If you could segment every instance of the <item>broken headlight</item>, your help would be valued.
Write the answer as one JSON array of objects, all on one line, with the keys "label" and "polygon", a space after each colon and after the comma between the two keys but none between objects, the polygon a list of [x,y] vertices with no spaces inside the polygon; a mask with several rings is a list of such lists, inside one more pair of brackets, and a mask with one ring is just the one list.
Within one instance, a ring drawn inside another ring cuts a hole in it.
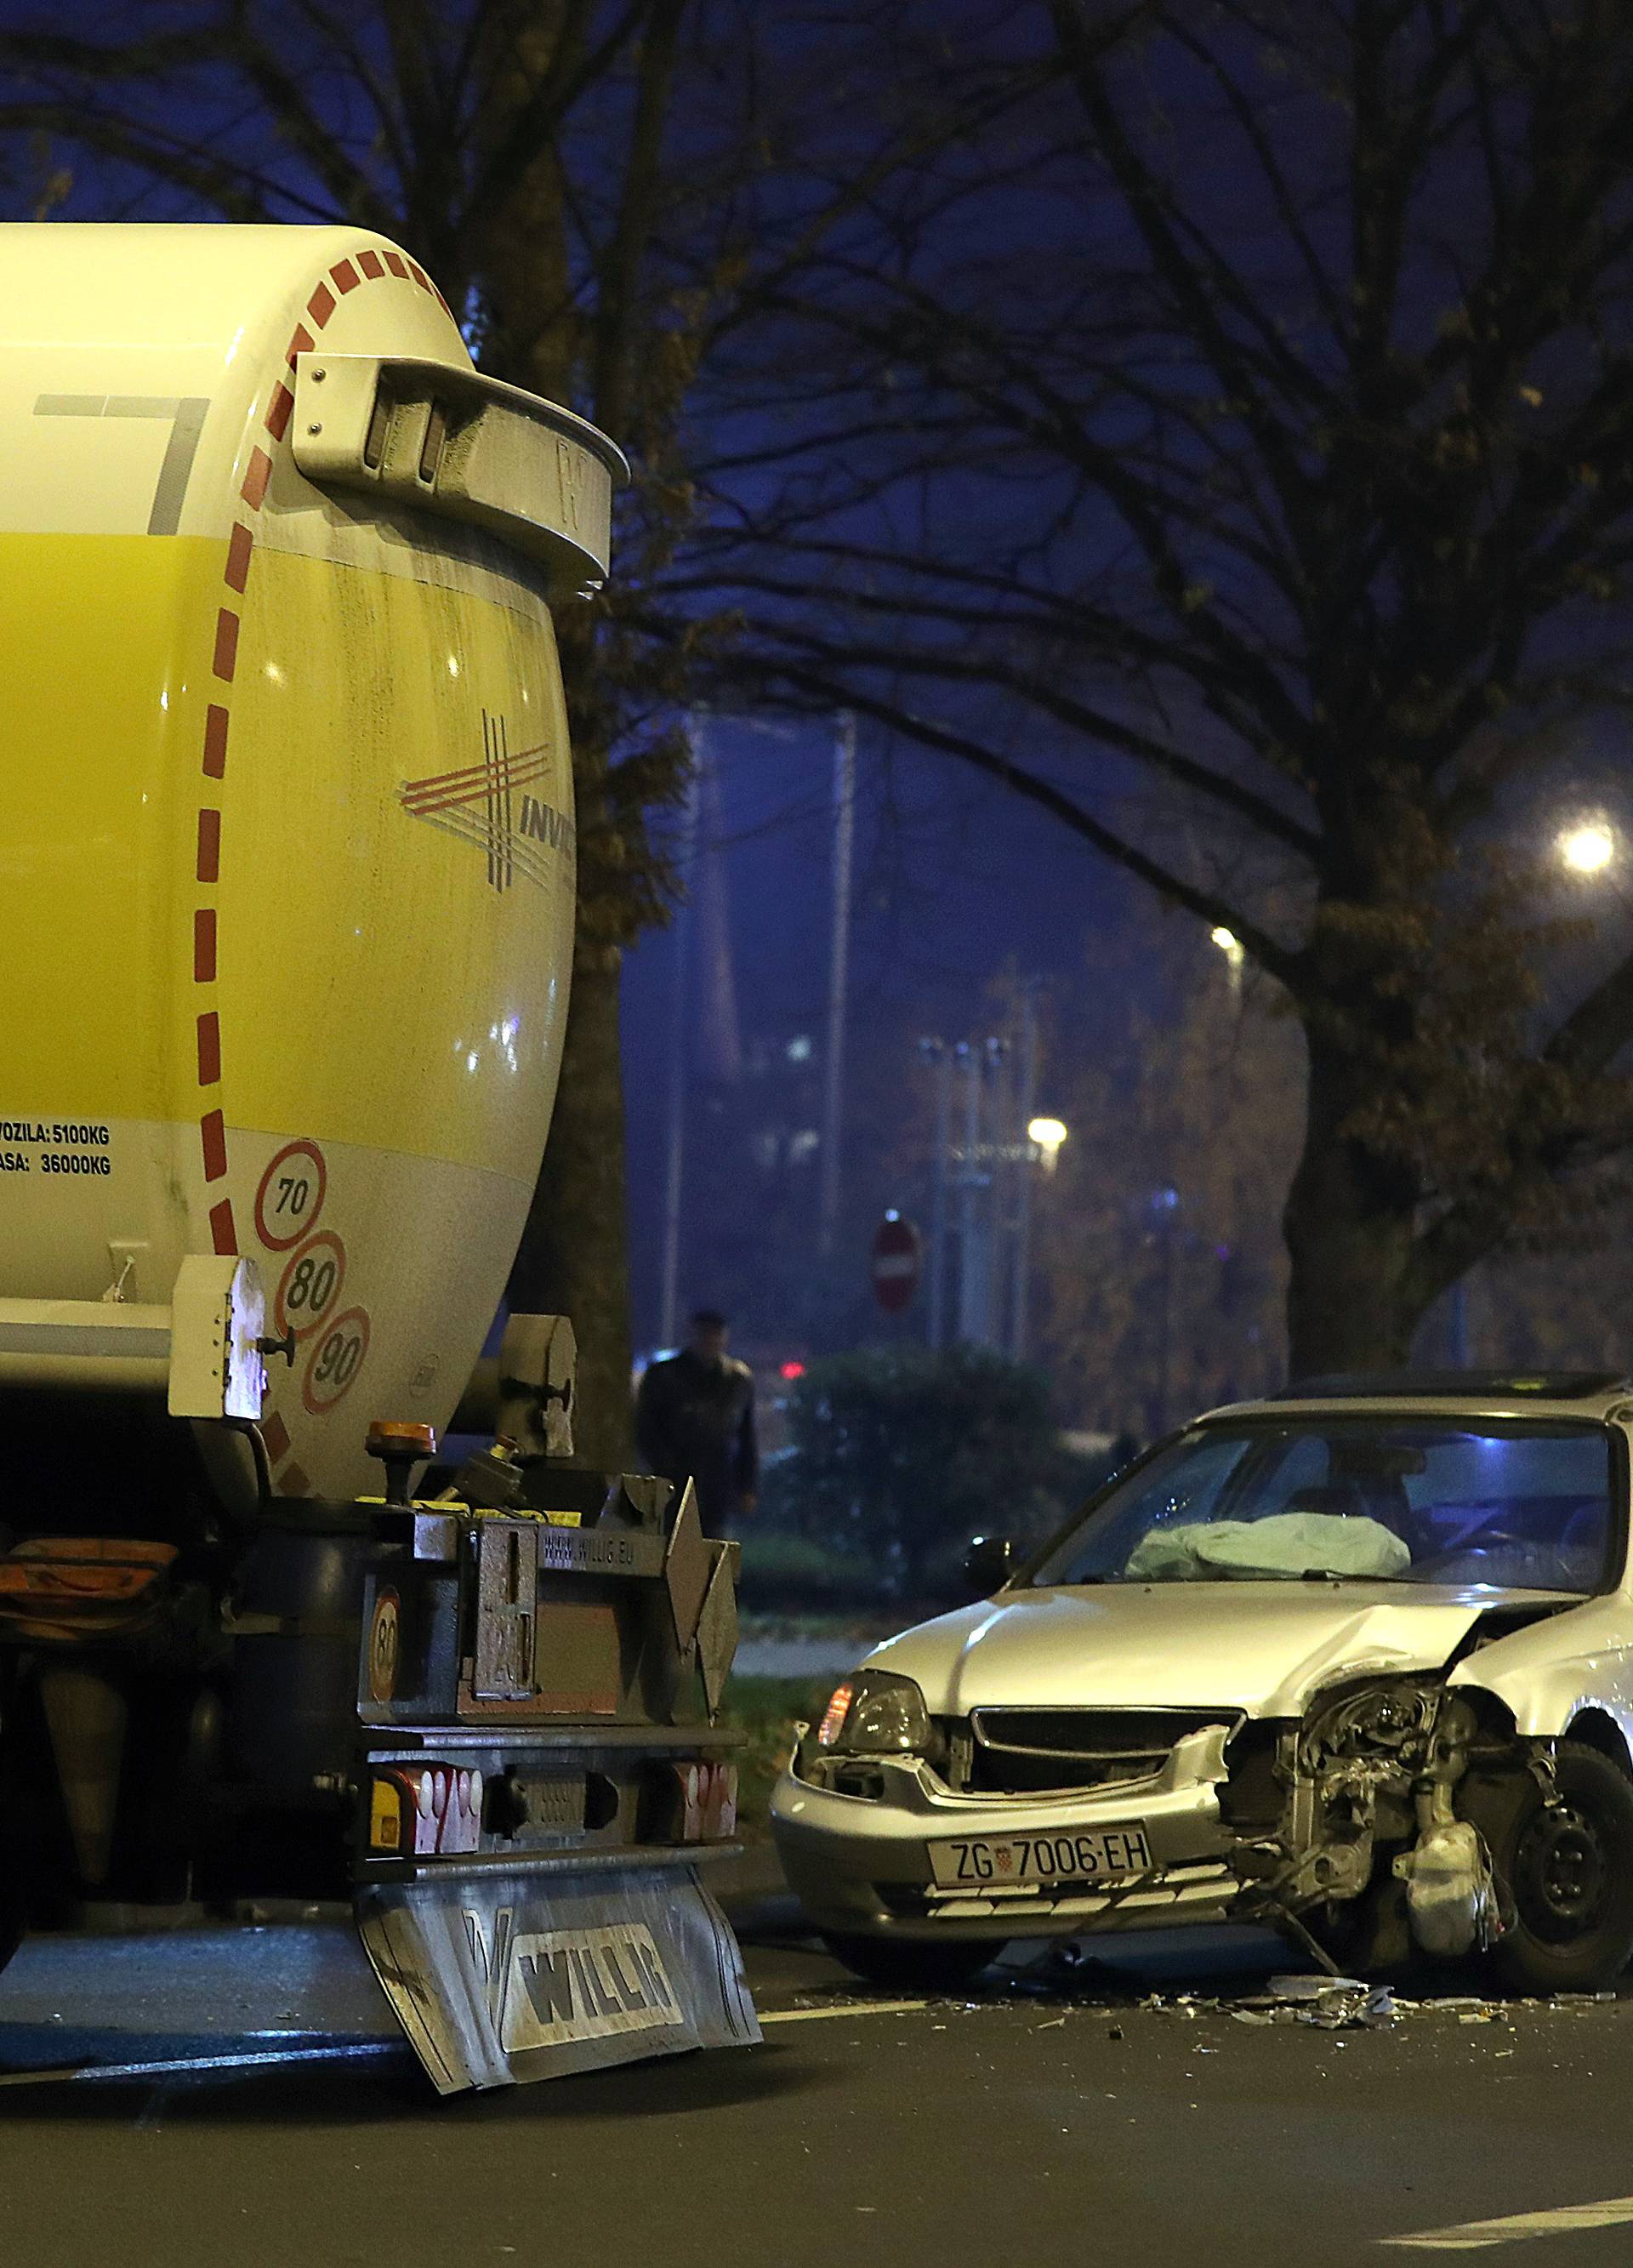
[{"label": "broken headlight", "polygon": [[932,1727],[923,1695],[913,1680],[885,1671],[862,1670],[835,1689],[817,1730],[817,1745],[833,1753],[871,1756],[923,1754],[931,1742]]},{"label": "broken headlight", "polygon": [[1300,1736],[1300,1764],[1308,1771],[1349,1760],[1392,1761],[1408,1773],[1422,1769],[1442,1699],[1443,1681],[1431,1674],[1409,1678],[1369,1680],[1347,1686],[1316,1707],[1307,1718]]}]

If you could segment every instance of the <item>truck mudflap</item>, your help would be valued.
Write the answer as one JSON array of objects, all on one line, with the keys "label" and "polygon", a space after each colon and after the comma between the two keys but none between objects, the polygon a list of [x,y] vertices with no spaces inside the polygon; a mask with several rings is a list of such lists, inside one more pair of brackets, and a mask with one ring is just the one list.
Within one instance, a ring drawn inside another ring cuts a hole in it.
[{"label": "truck mudflap", "polygon": [[428,2075],[441,2095],[530,2081],[691,2049],[753,2044],[761,2036],[731,1925],[691,1866],[589,1867],[577,1872],[472,1874],[365,1885],[357,1891],[357,1920],[363,1944],[380,1984]]}]

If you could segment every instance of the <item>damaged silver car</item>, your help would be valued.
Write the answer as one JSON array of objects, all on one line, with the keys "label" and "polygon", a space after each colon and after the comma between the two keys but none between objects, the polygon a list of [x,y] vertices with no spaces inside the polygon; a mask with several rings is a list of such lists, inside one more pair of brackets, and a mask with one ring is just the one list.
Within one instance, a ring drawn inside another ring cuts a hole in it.
[{"label": "damaged silver car", "polygon": [[771,1818],[786,1876],[835,1951],[877,1982],[952,1984],[977,1972],[1007,1940],[1201,1921],[1268,1922],[1357,1973],[1393,1964],[1414,1949],[1452,1958],[1482,1951],[1512,1986],[1533,1992],[1603,1987],[1633,1955],[1633,1570],[1629,1566],[1629,1453],[1633,1384],[1608,1375],[1461,1375],[1320,1381],[1202,1418],[1123,1471],[1029,1563],[1006,1572],[1007,1547],[988,1542],[971,1555],[999,1584],[993,1595],[888,1640],[839,1687],[776,1787]]}]

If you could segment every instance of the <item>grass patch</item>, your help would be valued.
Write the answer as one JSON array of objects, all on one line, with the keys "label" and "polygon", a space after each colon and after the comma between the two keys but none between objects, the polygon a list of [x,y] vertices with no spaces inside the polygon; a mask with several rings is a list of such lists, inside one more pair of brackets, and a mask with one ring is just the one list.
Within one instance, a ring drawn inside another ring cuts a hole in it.
[{"label": "grass patch", "polygon": [[736,1753],[739,1769],[739,1814],[743,1827],[752,1832],[765,1832],[771,1790],[792,1753],[795,1723],[820,1716],[837,1680],[828,1675],[814,1683],[807,1679],[733,1675],[728,1683],[724,1720],[747,1733],[747,1747]]}]

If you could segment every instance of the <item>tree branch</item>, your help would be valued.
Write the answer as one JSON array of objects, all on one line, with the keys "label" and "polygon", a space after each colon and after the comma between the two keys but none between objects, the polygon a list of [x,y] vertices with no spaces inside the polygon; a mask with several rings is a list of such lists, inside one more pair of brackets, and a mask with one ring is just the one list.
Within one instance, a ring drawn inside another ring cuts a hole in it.
[{"label": "tree branch", "polygon": [[832,680],[793,663],[781,663],[767,672],[826,706],[847,705],[925,747],[956,758],[1046,812],[1123,870],[1151,887],[1166,901],[1212,925],[1230,928],[1258,965],[1294,992],[1304,979],[1303,961],[1221,895],[1187,881],[1122,838],[1058,787],[1030,773],[982,743],[894,703],[850,687],[837,688]]}]

